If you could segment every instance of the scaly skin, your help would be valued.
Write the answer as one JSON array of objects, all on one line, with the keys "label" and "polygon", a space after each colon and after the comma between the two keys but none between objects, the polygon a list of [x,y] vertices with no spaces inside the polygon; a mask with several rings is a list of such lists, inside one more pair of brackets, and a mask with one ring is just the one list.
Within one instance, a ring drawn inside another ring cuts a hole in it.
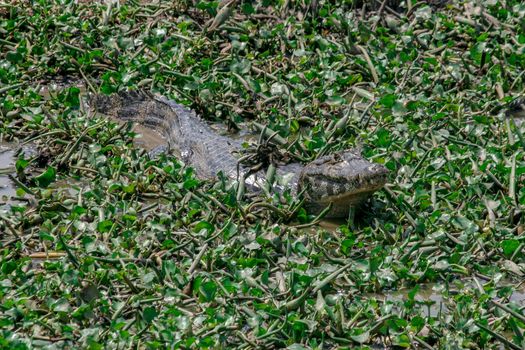
[{"label": "scaly skin", "polygon": [[[221,171],[230,178],[235,179],[246,174],[249,170],[238,164],[236,154],[242,149],[241,141],[218,134],[193,112],[186,109],[173,101],[144,92],[125,92],[109,96],[99,95],[92,96],[89,103],[97,112],[122,120],[135,122],[155,130],[165,137],[169,148],[177,153],[185,163],[193,167],[198,177],[205,179],[213,179]],[[377,190],[383,187],[387,180],[388,170],[382,165],[371,163],[352,151],[344,151],[331,155],[321,157],[306,165],[295,163],[277,167],[277,178],[281,180],[275,186],[276,190],[281,191],[288,186],[294,194],[304,192],[305,208],[312,214],[318,214],[332,202],[332,208],[326,217],[346,217],[351,207],[355,207]],[[251,190],[259,190],[264,184],[265,174],[261,171],[246,178],[246,183]]]}]

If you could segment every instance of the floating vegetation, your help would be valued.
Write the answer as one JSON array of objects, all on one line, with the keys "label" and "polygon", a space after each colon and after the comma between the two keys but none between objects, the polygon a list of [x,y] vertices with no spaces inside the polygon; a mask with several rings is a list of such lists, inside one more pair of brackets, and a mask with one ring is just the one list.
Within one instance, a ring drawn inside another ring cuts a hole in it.
[{"label": "floating vegetation", "polygon": [[[0,4],[0,141],[22,146],[2,168],[1,179],[9,175],[16,193],[0,200],[0,348],[272,348],[311,349],[391,347],[437,349],[498,348],[521,349],[525,346],[524,277],[525,146],[522,99],[525,89],[525,4],[518,0],[454,1],[374,1],[251,1],[34,1],[19,0]],[[233,130],[258,123],[273,131],[292,156],[304,162],[354,146],[369,160],[390,169],[389,183],[369,203],[329,230],[303,209],[300,196],[240,193],[228,180],[202,181],[174,155],[162,154],[153,157],[132,142],[139,136],[132,127],[89,112],[82,101],[87,92],[108,94],[133,89],[153,90],[191,108],[211,123],[221,123]],[[421,298],[429,284],[437,297]]]}]

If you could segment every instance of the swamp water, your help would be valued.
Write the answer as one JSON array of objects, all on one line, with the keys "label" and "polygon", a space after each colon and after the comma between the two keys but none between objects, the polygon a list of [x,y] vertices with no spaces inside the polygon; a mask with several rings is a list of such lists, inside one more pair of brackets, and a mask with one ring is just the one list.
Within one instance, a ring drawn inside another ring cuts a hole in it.
[{"label": "swamp water", "polygon": [[[460,293],[464,293],[468,292],[477,293],[475,283],[473,279],[467,278],[466,279],[454,281],[450,283],[447,292],[444,284],[436,283],[425,283],[418,285],[418,288],[414,295],[414,302],[425,305],[423,317],[437,317],[441,314],[445,315],[451,312],[447,306],[446,298],[451,298]],[[379,293],[369,293],[362,296],[365,298],[373,298],[388,302],[401,302],[409,300],[409,295],[413,290],[413,288],[404,288],[396,291],[387,291]],[[509,287],[513,291],[507,301],[521,308],[525,308],[525,285],[514,285],[508,281],[502,281],[500,287]],[[490,298],[496,301],[500,301],[500,297]],[[444,293],[446,293],[450,296],[445,297]]]},{"label": "swamp water", "polygon": [[0,143],[0,208],[5,205],[12,203],[14,197],[16,197],[16,187],[9,177],[9,175],[13,175],[15,172],[15,167],[16,149],[13,144],[4,143]]}]

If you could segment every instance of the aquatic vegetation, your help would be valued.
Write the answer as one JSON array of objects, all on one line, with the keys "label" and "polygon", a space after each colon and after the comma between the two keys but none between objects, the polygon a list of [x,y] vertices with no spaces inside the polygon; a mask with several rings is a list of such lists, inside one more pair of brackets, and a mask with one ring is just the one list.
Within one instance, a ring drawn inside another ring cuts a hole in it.
[{"label": "aquatic vegetation", "polygon": [[[525,4],[515,0],[404,2],[378,1],[375,7],[360,1],[163,1],[157,2],[19,1],[0,5],[0,141],[24,146],[12,165],[0,164],[0,176],[10,175],[19,197],[0,206],[0,346],[7,348],[229,348],[279,348],[304,349],[372,347],[377,344],[405,348],[523,348],[525,320],[522,284],[525,268],[524,245],[525,165],[521,99],[524,91],[525,51]],[[153,157],[132,142],[137,135],[130,126],[87,111],[81,97],[87,92],[109,93],[126,89],[149,89],[189,106],[210,122],[243,129],[256,122],[278,132],[278,145],[286,145],[286,156],[306,162],[338,150],[357,147],[368,160],[383,164],[391,171],[389,184],[361,209],[329,230],[302,208],[300,197],[244,193],[226,180],[201,181],[176,156],[163,154]],[[439,300],[421,297],[429,285]],[[396,290],[407,290],[402,299],[388,297]]]}]

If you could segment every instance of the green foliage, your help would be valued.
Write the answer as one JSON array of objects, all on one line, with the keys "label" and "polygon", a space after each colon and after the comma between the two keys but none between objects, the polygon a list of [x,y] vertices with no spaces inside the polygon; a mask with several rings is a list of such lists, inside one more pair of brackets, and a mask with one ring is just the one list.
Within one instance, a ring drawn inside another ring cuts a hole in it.
[{"label": "green foliage", "polygon": [[[306,349],[367,347],[377,343],[400,348],[523,348],[524,342],[523,291],[513,286],[524,274],[525,149],[523,116],[509,117],[504,105],[524,93],[525,5],[520,1],[489,1],[411,2],[411,10],[389,0],[384,8],[359,1],[268,1],[236,2],[201,1],[121,2],[110,5],[101,2],[64,0],[0,5],[0,140],[27,143],[30,151],[19,154],[13,165],[19,198],[2,198],[0,205],[0,348],[24,349],[45,347],[84,348],[272,348]],[[251,120],[268,126],[289,142],[289,156],[307,162],[323,154],[358,146],[364,156],[391,169],[390,184],[362,209],[334,227],[310,226],[312,218],[289,193],[242,197],[228,180],[202,181],[176,157],[165,154],[152,158],[131,142],[136,135],[129,127],[88,112],[81,99],[89,92],[109,93],[137,88],[155,91],[192,108],[204,118],[246,128]]]}]

